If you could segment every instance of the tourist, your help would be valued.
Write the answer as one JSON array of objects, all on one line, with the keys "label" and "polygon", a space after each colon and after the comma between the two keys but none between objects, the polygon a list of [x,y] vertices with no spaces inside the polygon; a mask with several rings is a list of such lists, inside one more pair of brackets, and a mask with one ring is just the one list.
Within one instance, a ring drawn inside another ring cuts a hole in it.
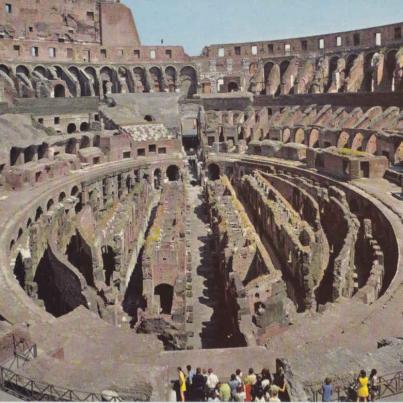
[{"label": "tourist", "polygon": [[219,397],[221,402],[226,402],[230,401],[231,397],[231,389],[229,384],[225,382],[221,383],[220,381],[217,385],[217,388],[219,393]]},{"label": "tourist", "polygon": [[178,372],[179,387],[180,399],[183,403],[185,401],[186,383],[186,379],[185,375],[180,367],[177,368]]},{"label": "tourist", "polygon": [[242,371],[239,369],[237,369],[235,373],[236,375],[236,377],[240,384],[243,384],[243,378],[242,380],[243,376]]},{"label": "tourist", "polygon": [[279,399],[277,390],[273,388],[270,393],[270,396],[268,401],[271,402],[281,402],[281,400]]},{"label": "tourist", "polygon": [[256,382],[256,376],[254,373],[254,372],[253,368],[250,368],[247,375],[244,380],[245,389],[246,397],[245,401],[250,402],[248,401],[252,401],[252,387]]},{"label": "tourist", "polygon": [[232,374],[230,378],[229,385],[231,389],[231,395],[233,400],[235,400],[235,398],[238,386],[240,385],[240,381],[237,378],[235,374]]},{"label": "tourist", "polygon": [[211,402],[219,402],[220,400],[217,394],[217,391],[214,389],[213,389],[209,391],[208,396],[208,401]]},{"label": "tourist", "polygon": [[262,381],[261,382],[263,390],[265,390],[269,387],[272,382],[272,380],[270,372],[268,369],[264,368],[261,373],[262,377]]},{"label": "tourist", "polygon": [[282,401],[287,401],[288,399],[288,394],[286,390],[287,388],[284,372],[284,370],[282,366],[278,366],[276,374],[274,376],[273,380],[273,384],[278,387],[278,398]]},{"label": "tourist", "polygon": [[254,402],[264,402],[266,401],[264,396],[264,392],[263,389],[260,388],[257,392],[255,398],[254,397]]},{"label": "tourist", "polygon": [[209,390],[210,391],[215,389],[219,381],[218,377],[217,376],[213,371],[211,367],[210,369],[209,367],[208,372],[206,384]]},{"label": "tourist", "polygon": [[328,402],[332,401],[333,387],[331,381],[331,379],[327,377],[325,380],[323,385],[322,386],[322,398],[323,402]]},{"label": "tourist", "polygon": [[192,396],[194,400],[194,401],[198,402],[199,401],[205,401],[206,395],[206,379],[202,374],[201,368],[197,368],[192,380]]},{"label": "tourist", "polygon": [[370,391],[371,401],[374,402],[379,392],[379,380],[377,374],[377,370],[372,368],[369,379],[370,385]]},{"label": "tourist", "polygon": [[237,388],[237,389],[235,397],[235,401],[238,402],[245,402],[246,400],[246,395],[244,386],[241,382]]},{"label": "tourist", "polygon": [[369,393],[368,383],[369,383],[368,377],[366,376],[366,372],[365,370],[361,370],[359,376],[357,380],[358,387],[357,392],[357,402],[361,401],[366,402],[368,401]]},{"label": "tourist", "polygon": [[193,393],[192,380],[195,374],[194,370],[192,369],[191,365],[187,365],[186,367],[187,371],[186,384],[187,391],[186,398],[187,401],[193,401]]},{"label": "tourist", "polygon": [[255,401],[258,394],[261,392],[262,396],[264,393],[262,385],[262,379],[261,375],[257,375],[256,377],[256,381],[254,385],[252,385],[251,393],[252,397],[252,400]]},{"label": "tourist", "polygon": [[253,386],[256,382],[257,381],[257,377],[255,373],[254,372],[253,368],[249,368],[248,374],[246,378],[248,383]]}]

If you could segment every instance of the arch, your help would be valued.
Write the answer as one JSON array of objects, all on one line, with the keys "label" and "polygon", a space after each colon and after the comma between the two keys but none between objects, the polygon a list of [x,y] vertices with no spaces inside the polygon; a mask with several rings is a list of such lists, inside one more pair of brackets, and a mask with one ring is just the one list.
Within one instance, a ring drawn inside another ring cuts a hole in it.
[{"label": "arch", "polygon": [[171,66],[169,66],[165,69],[166,81],[166,82],[168,89],[169,92],[175,92],[176,90],[177,73],[175,68]]},{"label": "arch", "polygon": [[84,70],[85,73],[91,78],[94,90],[95,95],[98,96],[100,95],[99,88],[99,83],[96,71],[93,67],[87,66]]},{"label": "arch", "polygon": [[18,252],[18,254],[15,261],[13,272],[15,277],[22,288],[26,287],[25,286],[25,273],[26,269],[24,264],[23,259],[21,252]]},{"label": "arch", "polygon": [[19,228],[17,235],[17,240],[21,238],[23,234],[23,229],[21,228]]},{"label": "arch", "polygon": [[162,73],[160,68],[153,66],[155,67],[151,67],[149,71],[151,80],[152,82],[151,84],[154,91],[157,92],[161,92],[163,91],[162,78]]},{"label": "arch", "polygon": [[213,181],[218,180],[220,177],[220,168],[217,164],[213,163],[208,166],[208,178]]},{"label": "arch", "polygon": [[228,85],[228,92],[237,92],[239,91],[239,87],[237,83],[235,82],[229,82]]},{"label": "arch", "polygon": [[332,85],[333,81],[333,75],[337,69],[338,65],[339,56],[334,56],[329,59],[328,75],[328,80],[325,91],[328,92],[330,89]]},{"label": "arch", "polygon": [[197,73],[195,69],[191,66],[184,66],[180,71],[180,79],[181,91],[189,98],[193,96],[197,91]]},{"label": "arch", "polygon": [[170,314],[171,312],[173,300],[173,292],[174,290],[172,286],[168,284],[160,284],[154,288],[154,295],[158,295],[160,297],[160,301],[161,313],[166,314]]},{"label": "arch", "polygon": [[100,73],[101,82],[102,84],[103,94],[106,95],[110,92],[115,93],[119,92],[117,88],[116,87],[116,80],[114,80],[114,71],[109,67],[105,66],[101,68]]},{"label": "arch", "polygon": [[79,190],[78,186],[73,186],[73,188],[71,190],[70,195],[73,196],[77,196],[78,192],[79,194]]},{"label": "arch", "polygon": [[81,132],[85,132],[89,131],[89,129],[90,127],[88,122],[82,122],[80,126],[80,130]]},{"label": "arch", "polygon": [[375,52],[370,52],[365,56],[363,70],[364,68],[364,76],[362,84],[362,87],[363,91],[368,92],[372,92],[373,88],[373,58],[375,54]]},{"label": "arch", "polygon": [[43,212],[42,208],[39,206],[36,210],[35,217],[35,221],[36,221],[42,216]]},{"label": "arch", "polygon": [[24,149],[24,162],[27,163],[32,161],[36,158],[35,157],[37,151],[37,147],[35,146],[30,146]]},{"label": "arch", "polygon": [[372,154],[376,154],[377,148],[377,138],[376,134],[372,134],[369,138],[366,145],[365,150],[368,153]]},{"label": "arch", "polygon": [[351,147],[352,150],[361,151],[362,151],[362,149],[364,138],[363,134],[359,132],[355,134]]},{"label": "arch", "polygon": [[395,87],[394,76],[397,64],[396,55],[398,51],[397,49],[391,49],[386,53],[384,61],[384,79],[383,77],[384,85],[384,89],[387,91],[395,91]]},{"label": "arch", "polygon": [[54,201],[55,200],[51,199],[47,202],[47,211],[49,211],[52,207],[54,205]]},{"label": "arch", "polygon": [[65,148],[65,152],[68,154],[75,154],[76,152],[76,148],[77,140],[74,138],[70,138],[67,142]]},{"label": "arch", "polygon": [[135,90],[135,92],[139,93],[148,92],[148,89],[146,83],[145,72],[144,68],[140,67],[135,67],[133,70],[133,75]]},{"label": "arch", "polygon": [[59,203],[63,202],[65,200],[66,196],[65,192],[61,192],[59,195],[58,200]]},{"label": "arch", "polygon": [[174,181],[178,181],[180,178],[180,174],[179,167],[175,165],[171,165],[167,168],[166,175],[167,177],[170,182]]},{"label": "arch", "polygon": [[57,84],[54,88],[54,97],[57,98],[61,98],[66,96],[65,89],[64,85],[60,84]]},{"label": "arch", "polygon": [[290,141],[291,135],[291,130],[288,128],[284,128],[282,134],[282,140],[284,143],[288,143]]},{"label": "arch", "polygon": [[401,164],[399,163],[403,162],[403,142],[399,142],[397,146],[394,153],[394,163],[396,164]]},{"label": "arch", "polygon": [[348,144],[350,136],[350,135],[348,132],[344,131],[342,131],[339,136],[338,140],[337,141],[337,147],[340,148],[345,148]]},{"label": "arch", "polygon": [[308,146],[311,148],[318,148],[319,146],[319,140],[320,134],[319,130],[314,128],[314,129],[311,130],[309,137],[309,142]]},{"label": "arch", "polygon": [[80,149],[87,148],[91,146],[90,138],[86,135],[83,135],[80,140]]},{"label": "arch", "polygon": [[16,68],[16,72],[17,76],[19,74],[23,74],[27,76],[28,77],[30,77],[30,72],[28,68],[24,65],[18,65]]},{"label": "arch", "polygon": [[298,128],[295,133],[295,139],[294,141],[295,143],[304,144],[305,140],[305,133],[303,129],[302,128]]},{"label": "arch", "polygon": [[161,175],[162,177],[161,171],[158,167],[154,172],[153,177],[154,175],[154,188],[158,190],[159,188],[160,190],[161,180]]},{"label": "arch", "polygon": [[0,64],[0,71],[4,73],[9,76],[10,76],[10,68],[7,66],[3,64]]},{"label": "arch", "polygon": [[284,60],[280,65],[280,83],[283,84],[284,84],[284,77],[287,71],[290,64],[290,61],[288,60]]},{"label": "arch", "polygon": [[70,134],[75,133],[77,130],[76,124],[74,123],[69,123],[67,127],[67,133]]},{"label": "arch", "polygon": [[30,217],[27,221],[26,226],[26,228],[29,228],[32,224],[32,220]]},{"label": "arch", "polygon": [[264,74],[265,92],[268,96],[269,95],[267,92],[267,87],[269,83],[269,80],[270,74],[274,66],[274,63],[270,62],[264,65]]},{"label": "arch", "polygon": [[11,252],[11,250],[12,250],[15,244],[15,240],[11,240],[9,248]]}]

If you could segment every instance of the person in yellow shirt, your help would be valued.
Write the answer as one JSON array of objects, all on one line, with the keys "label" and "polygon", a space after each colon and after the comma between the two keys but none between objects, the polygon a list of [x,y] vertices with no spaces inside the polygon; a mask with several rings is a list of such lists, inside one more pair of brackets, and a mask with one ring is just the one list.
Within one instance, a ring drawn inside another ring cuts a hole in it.
[{"label": "person in yellow shirt", "polygon": [[368,377],[366,376],[366,372],[365,370],[361,370],[359,376],[357,380],[358,385],[357,394],[357,402],[361,401],[366,402],[368,401],[369,393],[368,385],[369,381]]},{"label": "person in yellow shirt", "polygon": [[178,370],[179,386],[180,398],[182,402],[185,402],[186,382],[186,377],[184,373],[181,368],[182,367],[178,367],[177,370]]}]

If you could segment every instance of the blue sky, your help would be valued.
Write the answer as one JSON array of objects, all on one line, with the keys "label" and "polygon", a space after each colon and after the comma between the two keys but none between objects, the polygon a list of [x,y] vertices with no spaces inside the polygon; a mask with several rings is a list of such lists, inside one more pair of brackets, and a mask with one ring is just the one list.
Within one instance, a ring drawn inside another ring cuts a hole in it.
[{"label": "blue sky", "polygon": [[204,46],[211,44],[268,40],[328,33],[368,27],[403,21],[403,0],[121,0],[128,6],[132,8],[143,45],[158,45],[162,37],[165,45],[183,45],[189,55],[198,55]]}]

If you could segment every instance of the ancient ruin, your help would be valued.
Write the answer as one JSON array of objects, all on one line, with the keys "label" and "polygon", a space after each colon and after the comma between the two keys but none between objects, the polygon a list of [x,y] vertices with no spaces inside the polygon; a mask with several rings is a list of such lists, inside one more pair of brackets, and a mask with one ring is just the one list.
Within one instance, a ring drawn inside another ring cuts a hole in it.
[{"label": "ancient ruin", "polygon": [[0,347],[0,389],[27,400],[100,400],[108,393],[122,400],[168,400],[178,366],[211,367],[225,379],[237,368],[284,366],[290,400],[316,400],[325,375],[332,377],[342,396],[358,369],[375,367],[385,379],[393,373],[402,379],[403,345],[402,303],[403,299],[403,23],[309,37],[249,43],[218,44],[205,47],[199,56],[189,56],[181,46],[142,46],[131,10],[118,0],[6,0],[0,3]]}]

